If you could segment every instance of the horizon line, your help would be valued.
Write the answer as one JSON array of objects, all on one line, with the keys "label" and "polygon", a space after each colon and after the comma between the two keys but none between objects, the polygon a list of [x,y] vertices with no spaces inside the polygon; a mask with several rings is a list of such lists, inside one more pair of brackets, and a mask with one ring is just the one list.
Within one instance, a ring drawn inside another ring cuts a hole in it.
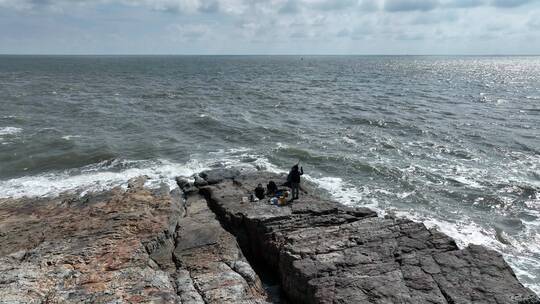
[{"label": "horizon line", "polygon": [[307,56],[305,57],[313,56],[494,56],[492,57],[499,56],[540,56],[540,54],[488,54],[490,53],[482,54],[374,54],[334,54],[330,53],[324,54],[319,54],[281,53],[257,54],[259,53],[233,54],[228,53],[218,54],[201,54],[195,53],[173,54],[162,53],[162,54],[133,53],[131,54],[127,53],[125,54],[119,53],[117,54],[113,53],[109,54],[105,53],[72,54],[66,53],[25,53],[21,54],[9,53],[0,53],[0,56]]}]

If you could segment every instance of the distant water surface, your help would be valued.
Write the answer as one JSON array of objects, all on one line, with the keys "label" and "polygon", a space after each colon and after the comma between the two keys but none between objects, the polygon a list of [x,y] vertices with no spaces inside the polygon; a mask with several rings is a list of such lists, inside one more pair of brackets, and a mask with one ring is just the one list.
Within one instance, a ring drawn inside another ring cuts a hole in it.
[{"label": "distant water surface", "polygon": [[84,188],[97,190],[124,183],[128,178],[142,174],[149,175],[154,183],[161,181],[170,182],[175,175],[188,176],[204,168],[235,165],[254,166],[280,171],[300,160],[310,181],[319,185],[337,200],[347,204],[372,207],[383,213],[396,213],[434,226],[458,240],[461,247],[469,243],[482,244],[503,253],[523,283],[540,294],[540,57],[498,57],[288,56],[246,56],[66,57],[0,56],[0,196],[53,195],[63,191]]}]

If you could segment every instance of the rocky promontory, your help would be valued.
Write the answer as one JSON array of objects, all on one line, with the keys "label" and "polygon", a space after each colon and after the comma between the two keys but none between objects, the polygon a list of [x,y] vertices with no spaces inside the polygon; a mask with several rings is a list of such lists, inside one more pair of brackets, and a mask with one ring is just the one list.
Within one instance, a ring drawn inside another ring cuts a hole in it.
[{"label": "rocky promontory", "polygon": [[309,192],[293,203],[283,206],[269,205],[266,199],[256,202],[243,202],[242,198],[252,191],[258,183],[266,184],[269,180],[282,181],[284,176],[266,172],[244,172],[233,169],[218,169],[201,173],[192,180],[177,179],[179,187],[172,190],[164,185],[157,190],[144,187],[144,178],[131,180],[127,189],[118,187],[101,193],[61,195],[55,198],[0,199],[0,303],[412,303],[501,303],[531,304],[540,303],[540,299],[531,291],[523,286],[499,253],[480,246],[459,249],[451,238],[435,230],[427,229],[423,224],[400,218],[381,218],[372,210],[344,206]]}]

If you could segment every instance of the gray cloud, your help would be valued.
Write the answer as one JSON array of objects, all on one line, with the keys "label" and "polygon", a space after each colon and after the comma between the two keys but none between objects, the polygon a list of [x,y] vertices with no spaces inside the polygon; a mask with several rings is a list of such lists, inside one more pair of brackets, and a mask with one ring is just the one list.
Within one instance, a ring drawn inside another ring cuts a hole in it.
[{"label": "gray cloud", "polygon": [[386,0],[384,6],[384,10],[391,12],[414,11],[429,11],[434,9],[438,7],[440,3],[435,0]]},{"label": "gray cloud", "polygon": [[411,22],[411,24],[416,25],[431,25],[445,23],[458,21],[459,19],[458,15],[453,11],[448,12],[450,13],[442,14],[421,14],[414,18]]},{"label": "gray cloud", "polygon": [[296,14],[300,12],[300,8],[298,2],[295,0],[288,0],[278,11],[279,13],[284,14]]},{"label": "gray cloud", "polygon": [[[91,52],[90,42],[81,42],[80,37],[90,37],[99,50],[110,48],[111,53],[129,45],[140,46],[140,53],[152,47],[167,53],[202,52],[225,49],[229,52],[251,53],[270,52],[290,53],[311,52],[361,53],[368,51],[372,53],[399,52],[404,49],[411,52],[430,53],[437,51],[450,54],[454,50],[485,50],[475,43],[477,39],[501,41],[496,45],[503,50],[507,45],[517,46],[520,38],[527,42],[524,49],[528,53],[540,53],[540,46],[530,38],[540,35],[540,9],[539,0],[292,0],[9,0],[0,0],[0,52],[7,52],[25,48],[29,50],[57,50],[73,41],[74,49]],[[44,30],[36,34],[36,27]]]},{"label": "gray cloud", "polygon": [[[359,24],[352,29],[353,30],[346,28],[342,29],[336,33],[334,35],[339,38],[349,38],[353,40],[362,40],[371,38],[374,33],[375,35],[375,30],[373,25],[368,22],[364,22],[360,24]],[[376,33],[379,34],[381,33]]]},{"label": "gray cloud", "polygon": [[284,14],[297,14],[306,9],[327,12],[354,9],[364,12],[376,11],[399,12],[408,12],[417,11],[426,12],[436,9],[471,8],[475,7],[490,6],[502,9],[519,7],[527,4],[538,3],[540,0],[290,0],[274,2],[255,0],[76,0],[72,1],[66,0],[0,0],[0,7],[19,9],[19,10],[40,9],[48,7],[65,7],[81,5],[89,5],[124,4],[141,7],[148,7],[154,10],[183,13],[217,13],[238,12],[240,7],[246,7],[256,10],[260,7],[264,7],[266,12],[274,12]]},{"label": "gray cloud", "polygon": [[[148,0],[144,1],[126,0],[120,0],[120,3],[127,3],[140,6],[143,5],[147,6],[154,10],[160,11],[164,11],[172,13],[216,13],[220,12],[221,5],[219,0],[200,0],[192,1],[180,0],[176,1],[170,0]],[[116,2],[119,0],[107,0],[112,2]]]},{"label": "gray cloud", "polygon": [[288,0],[279,8],[278,12],[282,14],[296,14],[301,12],[302,8],[323,11],[334,11],[341,10],[357,6],[359,0],[320,0],[312,1],[292,0]]},{"label": "gray cloud", "polygon": [[204,2],[200,5],[198,9],[200,12],[207,13],[217,13],[220,9],[220,4],[219,2],[214,0],[215,1],[208,1]]},{"label": "gray cloud", "polygon": [[307,33],[303,32],[295,32],[290,35],[290,38],[299,39],[304,39],[309,37]]},{"label": "gray cloud", "polygon": [[[142,7],[146,7],[152,10],[174,13],[192,13],[196,12],[203,13],[216,13],[220,11],[222,3],[226,3],[228,1],[218,0],[70,0],[0,0],[0,7],[10,8],[18,10],[37,10],[51,8],[66,8],[80,6],[88,6],[88,7],[112,4]],[[241,0],[246,2],[249,0]]]},{"label": "gray cloud", "polygon": [[407,41],[407,40],[411,41],[420,40],[424,40],[425,38],[425,34],[423,33],[401,33],[393,37],[397,40],[403,40]]},{"label": "gray cloud", "polygon": [[40,6],[45,5],[49,5],[53,3],[53,1],[51,0],[29,0],[28,2],[32,5]]},{"label": "gray cloud", "polygon": [[520,6],[526,4],[534,2],[536,2],[536,0],[493,0],[492,5],[497,7],[504,8],[511,8]]},{"label": "gray cloud", "polygon": [[358,0],[324,0],[322,1],[314,2],[311,7],[321,10],[325,11],[340,10],[353,7],[357,5],[358,4]]},{"label": "gray cloud", "polygon": [[442,1],[441,6],[442,6],[450,8],[469,8],[481,6],[486,5],[486,1],[484,0],[453,0],[446,3]]},{"label": "gray cloud", "polygon": [[367,12],[373,11],[377,11],[379,8],[379,2],[376,0],[362,0],[359,5],[360,9],[363,11],[369,11]]},{"label": "gray cloud", "polygon": [[535,30],[540,30],[540,14],[539,14],[535,16],[534,15],[530,17],[527,23],[527,25],[530,29]]},{"label": "gray cloud", "polygon": [[343,29],[339,31],[335,34],[335,36],[340,38],[345,37],[346,37],[350,36],[351,32],[347,29]]},{"label": "gray cloud", "polygon": [[204,25],[192,24],[181,24],[172,26],[171,33],[174,38],[180,40],[198,40],[209,34],[211,30],[208,26]]}]

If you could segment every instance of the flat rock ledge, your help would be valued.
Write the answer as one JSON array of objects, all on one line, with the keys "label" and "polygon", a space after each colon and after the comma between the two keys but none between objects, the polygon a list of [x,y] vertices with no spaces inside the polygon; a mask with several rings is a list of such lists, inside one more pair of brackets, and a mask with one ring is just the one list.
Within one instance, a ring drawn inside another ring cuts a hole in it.
[{"label": "flat rock ledge", "polygon": [[180,303],[184,304],[225,303],[267,303],[267,295],[258,277],[243,255],[233,235],[223,229],[203,197],[194,194],[186,198],[178,188],[172,192],[164,185],[161,189],[151,190],[143,187],[144,179],[130,180],[128,189],[115,188],[110,191],[78,197],[72,196],[49,199],[0,200],[0,303]]},{"label": "flat rock ledge", "polygon": [[[451,238],[422,224],[399,218],[381,218],[368,208],[352,208],[321,198],[310,191],[292,204],[280,207],[268,204],[266,200],[243,204],[241,198],[247,195],[257,184],[283,180],[284,176],[266,172],[243,172],[232,169],[218,169],[201,173],[191,182],[178,178],[179,188],[171,191],[165,185],[158,189],[144,188],[144,178],[132,179],[127,189],[117,188],[103,192],[84,195],[65,195],[53,198],[0,199],[0,303],[297,303],[493,303],[540,304],[538,296],[520,284],[512,270],[498,253],[480,246],[471,246],[460,250]],[[261,278],[274,277],[279,284],[282,296],[278,299],[264,288]]]}]

